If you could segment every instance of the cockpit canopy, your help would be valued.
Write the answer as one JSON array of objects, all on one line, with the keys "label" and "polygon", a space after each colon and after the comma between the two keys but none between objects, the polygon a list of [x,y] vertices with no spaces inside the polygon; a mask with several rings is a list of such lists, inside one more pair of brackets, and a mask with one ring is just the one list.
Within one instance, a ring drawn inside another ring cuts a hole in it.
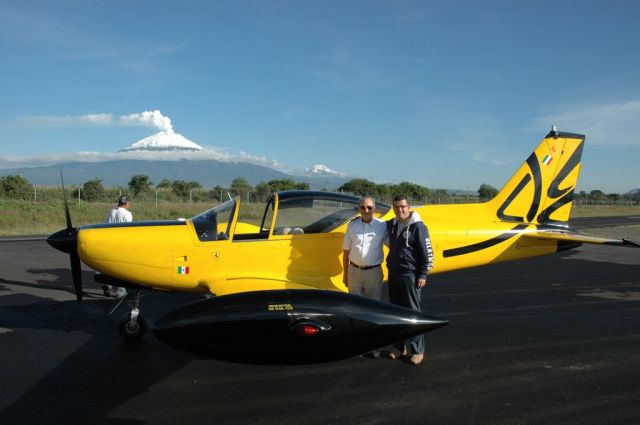
[{"label": "cockpit canopy", "polygon": [[[315,191],[296,190],[279,192],[274,194],[269,198],[259,226],[237,222],[237,211],[240,206],[240,198],[231,199],[192,218],[198,237],[202,241],[224,240],[230,238],[243,240],[252,239],[265,239],[272,235],[286,235],[327,233],[339,227],[357,215],[360,197],[338,193]],[[389,204],[376,203],[376,213],[383,216],[390,210]]]}]

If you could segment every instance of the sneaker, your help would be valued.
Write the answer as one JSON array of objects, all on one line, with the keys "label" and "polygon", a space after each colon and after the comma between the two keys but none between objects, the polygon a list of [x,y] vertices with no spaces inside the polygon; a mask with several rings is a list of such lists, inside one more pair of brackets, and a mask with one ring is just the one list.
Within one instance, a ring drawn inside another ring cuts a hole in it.
[{"label": "sneaker", "polygon": [[424,354],[416,354],[412,355],[409,361],[414,365],[418,365],[422,362],[424,358]]},{"label": "sneaker", "polygon": [[125,288],[123,287],[118,287],[115,291],[115,298],[120,299],[124,298],[127,294],[127,292]]},{"label": "sneaker", "polygon": [[406,351],[402,352],[398,351],[399,350],[396,350],[392,351],[387,354],[388,358],[393,359],[401,359],[408,356],[408,354]]},{"label": "sneaker", "polygon": [[125,288],[121,287],[115,287],[111,285],[103,285],[102,288],[103,289],[103,293],[106,297],[110,297],[120,299],[126,296],[127,292]]},{"label": "sneaker", "polygon": [[367,353],[363,355],[364,357],[373,358],[380,358],[380,351],[373,351],[368,353]]}]

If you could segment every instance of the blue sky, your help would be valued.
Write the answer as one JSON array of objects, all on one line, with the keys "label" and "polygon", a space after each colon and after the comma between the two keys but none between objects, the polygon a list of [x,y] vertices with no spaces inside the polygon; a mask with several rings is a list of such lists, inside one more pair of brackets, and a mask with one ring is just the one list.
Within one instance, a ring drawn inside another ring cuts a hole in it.
[{"label": "blue sky", "polygon": [[1,0],[0,5],[0,168],[27,163],[34,165],[77,152],[113,153],[158,130],[148,126],[126,125],[117,117],[157,110],[170,119],[175,131],[229,159],[247,158],[293,171],[323,163],[335,170],[381,182],[411,181],[433,188],[477,189],[483,182],[500,188],[555,123],[559,130],[587,134],[579,189],[621,193],[640,186],[640,3],[635,1],[302,1],[169,1],[113,0],[106,2],[51,0]]}]

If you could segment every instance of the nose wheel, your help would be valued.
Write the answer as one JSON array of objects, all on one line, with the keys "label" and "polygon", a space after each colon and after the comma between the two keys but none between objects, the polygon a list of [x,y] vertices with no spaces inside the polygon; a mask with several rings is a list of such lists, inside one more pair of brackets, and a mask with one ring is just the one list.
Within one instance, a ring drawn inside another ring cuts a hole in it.
[{"label": "nose wheel", "polygon": [[[140,314],[140,305],[141,291],[135,291],[134,298],[130,304],[132,308],[130,312],[126,313],[120,318],[118,328],[119,332],[124,339],[130,342],[136,342],[146,333],[148,326],[146,319]],[[126,297],[126,295],[112,311],[110,314],[114,312],[122,303]]]},{"label": "nose wheel", "polygon": [[121,335],[125,340],[132,342],[136,342],[146,333],[148,326],[146,319],[139,313],[139,308],[134,308],[131,312],[123,315],[120,319],[118,328]]}]

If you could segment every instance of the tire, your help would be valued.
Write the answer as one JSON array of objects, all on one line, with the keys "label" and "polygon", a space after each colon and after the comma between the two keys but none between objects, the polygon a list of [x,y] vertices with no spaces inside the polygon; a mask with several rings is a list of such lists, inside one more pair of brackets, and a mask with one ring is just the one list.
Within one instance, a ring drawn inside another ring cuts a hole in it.
[{"label": "tire", "polygon": [[142,315],[138,315],[137,320],[136,326],[132,327],[130,324],[130,320],[131,316],[130,313],[125,313],[121,318],[119,324],[118,329],[122,337],[126,340],[130,342],[136,342],[146,333],[148,326],[146,319]]}]

